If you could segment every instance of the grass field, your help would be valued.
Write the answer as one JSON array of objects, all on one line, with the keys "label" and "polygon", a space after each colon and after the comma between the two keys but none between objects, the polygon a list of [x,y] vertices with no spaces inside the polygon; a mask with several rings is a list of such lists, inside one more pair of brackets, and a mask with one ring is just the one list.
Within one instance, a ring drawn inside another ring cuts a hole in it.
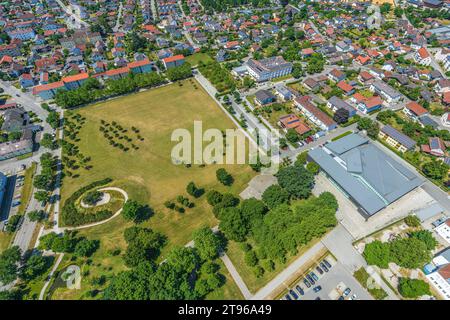
[{"label": "grass field", "polygon": [[[163,207],[166,200],[174,201],[178,195],[187,196],[186,186],[191,180],[206,191],[213,189],[240,194],[254,174],[248,165],[207,165],[203,167],[196,165],[188,168],[182,165],[173,165],[171,159],[171,149],[177,144],[171,141],[172,130],[183,128],[193,132],[193,120],[203,121],[203,129],[210,128],[226,129],[235,128],[233,124],[198,83],[194,89],[195,80],[182,81],[182,86],[175,84],[75,110],[87,119],[78,136],[81,140],[76,142],[82,154],[93,159],[88,163],[93,166],[90,170],[79,169],[73,172],[81,175],[77,178],[66,177],[63,182],[62,195],[63,201],[79,188],[94,181],[109,177],[114,179],[112,185],[122,188],[128,193],[130,198],[150,205],[155,214],[141,226],[149,227],[166,235],[168,239],[167,245],[163,248],[161,258],[175,245],[184,245],[192,239],[192,232],[204,225],[212,227],[218,223],[204,197],[190,200],[195,202],[195,208],[187,209],[184,215]],[[80,235],[101,241],[100,249],[93,256],[94,263],[90,268],[90,274],[94,275],[117,272],[124,268],[121,256],[111,256],[108,252],[112,249],[120,249],[123,253],[126,246],[123,237],[123,231],[132,224],[119,217],[105,224],[80,231]],[[137,127],[145,141],[136,143],[140,149],[126,152],[110,146],[99,130],[102,119],[108,122],[115,121],[125,128]],[[216,170],[223,167],[236,179],[231,188],[218,184],[215,174]]]},{"label": "grass field", "polygon": [[0,253],[7,249],[12,240],[14,233],[11,233],[0,231]]},{"label": "grass field", "polygon": [[200,52],[186,57],[186,61],[190,63],[192,66],[196,66],[197,65],[201,62],[206,63],[204,64],[214,61],[212,57],[205,53],[202,53]]},{"label": "grass field", "polygon": [[32,163],[32,164],[25,172],[24,184],[22,189],[21,202],[18,211],[19,214],[24,214],[30,200],[31,199],[32,183],[35,171],[36,171],[36,163]]}]

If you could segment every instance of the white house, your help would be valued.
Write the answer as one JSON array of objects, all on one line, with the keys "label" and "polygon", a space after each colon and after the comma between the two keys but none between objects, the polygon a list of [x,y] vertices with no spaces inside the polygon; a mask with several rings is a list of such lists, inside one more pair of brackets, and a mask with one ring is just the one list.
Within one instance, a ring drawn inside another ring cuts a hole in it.
[{"label": "white house", "polygon": [[414,56],[414,60],[418,63],[422,65],[429,66],[431,62],[431,57],[426,48],[422,47],[416,52]]},{"label": "white house", "polygon": [[436,233],[444,239],[450,244],[450,219],[447,219],[446,221],[434,229]]}]

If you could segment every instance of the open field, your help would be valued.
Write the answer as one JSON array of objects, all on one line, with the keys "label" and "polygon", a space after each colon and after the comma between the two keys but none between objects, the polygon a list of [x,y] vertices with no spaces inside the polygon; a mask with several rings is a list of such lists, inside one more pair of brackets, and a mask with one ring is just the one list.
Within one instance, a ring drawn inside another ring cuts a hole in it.
[{"label": "open field", "polygon": [[192,65],[192,66],[196,66],[197,65],[201,62],[206,63],[204,64],[214,61],[208,54],[199,52],[192,55],[186,57],[186,61]]},{"label": "open field", "polygon": [[21,200],[21,204],[19,206],[18,213],[20,214],[24,214],[31,198],[32,192],[32,183],[35,171],[36,171],[36,163],[32,163],[30,167],[26,169],[24,176],[25,176],[24,180],[24,184],[22,190]]},{"label": "open field", "polygon": [[[204,195],[198,199],[189,198],[196,204],[194,208],[187,209],[182,215],[163,206],[165,201],[174,201],[178,195],[188,196],[186,192],[186,185],[191,181],[206,191],[212,189],[239,194],[255,174],[248,165],[207,165],[203,167],[196,165],[189,167],[182,165],[174,165],[171,160],[171,149],[177,144],[171,141],[171,133],[178,128],[184,128],[193,133],[193,120],[203,121],[203,129],[212,128],[224,129],[235,128],[233,124],[195,80],[182,81],[182,86],[175,84],[79,109],[73,112],[81,114],[86,120],[78,135],[79,141],[75,143],[83,155],[91,157],[89,164],[93,166],[88,171],[82,168],[72,172],[80,176],[76,178],[68,177],[64,179],[62,191],[62,203],[75,191],[91,182],[110,177],[115,180],[111,184],[125,190],[130,198],[149,205],[155,212],[142,226],[151,228],[167,236],[167,245],[163,248],[160,260],[175,245],[184,245],[192,239],[192,232],[204,225],[212,227],[218,224]],[[111,249],[120,249],[123,254],[126,247],[122,232],[133,224],[120,217],[102,225],[80,231],[80,235],[101,241],[100,248],[92,257],[93,263],[89,268],[90,275],[95,276],[102,274],[112,275],[124,268],[121,256],[111,256]],[[136,135],[129,129],[134,125],[145,140],[134,142],[140,149],[125,152],[111,146],[99,130],[101,119],[111,124],[113,120],[130,131],[127,135],[135,139]],[[223,166],[236,180],[231,187],[226,187],[217,182],[215,171]],[[210,298],[217,299],[223,295],[231,298],[238,289],[229,287],[228,282],[222,290]],[[67,294],[79,297],[83,292],[56,292],[55,298],[65,298]],[[82,291],[88,286],[82,286]]]},{"label": "open field", "polygon": [[7,249],[12,240],[14,233],[11,233],[0,231],[0,253]]}]

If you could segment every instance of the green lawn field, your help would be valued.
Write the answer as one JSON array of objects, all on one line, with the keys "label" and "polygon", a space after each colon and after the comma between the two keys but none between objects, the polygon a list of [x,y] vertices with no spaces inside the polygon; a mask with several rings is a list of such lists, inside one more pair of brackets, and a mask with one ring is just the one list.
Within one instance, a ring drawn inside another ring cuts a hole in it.
[{"label": "green lawn field", "polygon": [[[160,232],[166,236],[168,241],[162,251],[160,259],[175,245],[184,245],[192,239],[192,232],[204,225],[212,227],[218,224],[204,195],[198,199],[190,198],[196,205],[182,214],[165,208],[164,201],[174,201],[178,195],[188,196],[186,192],[186,185],[191,181],[206,191],[212,189],[239,194],[255,174],[248,165],[207,165],[203,168],[196,164],[189,167],[182,165],[174,165],[171,160],[171,149],[177,144],[171,141],[172,130],[183,128],[193,132],[193,120],[203,121],[203,128],[217,128],[222,130],[235,127],[232,122],[194,79],[182,81],[182,86],[175,84],[155,89],[93,105],[73,111],[82,115],[86,120],[79,133],[77,145],[83,155],[91,157],[92,168],[88,170],[82,168],[72,172],[81,175],[77,178],[67,177],[63,180],[62,195],[62,203],[77,189],[94,181],[109,177],[114,179],[112,185],[123,188],[131,198],[149,205],[154,211],[154,215],[141,225]],[[132,224],[119,217],[105,224],[80,231],[80,235],[101,241],[100,249],[93,256],[94,263],[90,270],[92,275],[115,272],[124,268],[120,256],[111,256],[108,252],[115,249],[125,250],[126,246],[122,236],[124,230]],[[133,141],[140,149],[125,152],[111,146],[99,130],[102,119],[110,124],[113,120],[130,131],[127,136],[134,137],[131,127],[137,127],[145,141]],[[235,181],[231,187],[225,187],[217,181],[215,171],[223,166],[233,176]],[[234,289],[224,289],[223,295],[229,296],[227,292]]]}]

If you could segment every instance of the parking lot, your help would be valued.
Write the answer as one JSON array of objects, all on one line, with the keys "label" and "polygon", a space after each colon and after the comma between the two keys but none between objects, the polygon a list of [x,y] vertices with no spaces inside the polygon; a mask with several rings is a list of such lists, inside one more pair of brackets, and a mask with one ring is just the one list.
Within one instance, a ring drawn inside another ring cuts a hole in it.
[{"label": "parking lot", "polygon": [[[322,259],[314,263],[309,270],[288,289],[282,296],[282,300],[368,300],[374,300],[361,286],[357,281],[347,270],[342,264],[333,259],[333,257],[329,256],[324,259],[332,266],[327,268],[328,272],[323,268]],[[322,274],[316,269],[319,264]],[[313,278],[314,283],[311,283],[311,278]],[[311,273],[314,273],[314,278]],[[309,282],[309,288],[307,285]]]}]

